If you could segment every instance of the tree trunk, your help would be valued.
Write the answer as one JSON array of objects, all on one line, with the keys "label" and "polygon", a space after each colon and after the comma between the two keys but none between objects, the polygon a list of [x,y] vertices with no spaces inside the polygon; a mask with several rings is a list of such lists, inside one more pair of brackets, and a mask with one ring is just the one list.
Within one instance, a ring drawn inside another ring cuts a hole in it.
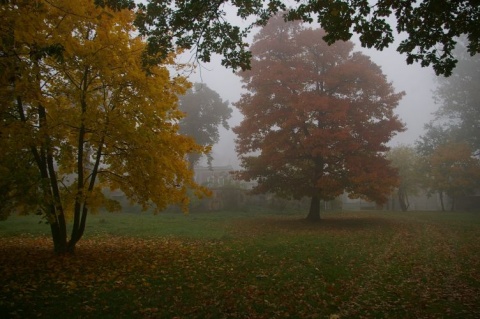
[{"label": "tree trunk", "polygon": [[72,229],[72,234],[67,246],[67,252],[71,254],[75,254],[75,248],[77,243],[83,236],[85,229],[88,212],[88,208],[84,202],[82,212],[78,223],[76,224],[74,229]]},{"label": "tree trunk", "polygon": [[398,196],[400,207],[403,212],[407,211],[409,207],[408,197],[407,197],[406,193],[403,188],[399,188],[398,191]]},{"label": "tree trunk", "polygon": [[57,255],[64,255],[67,251],[67,244],[66,237],[65,237],[60,234],[64,233],[62,232],[58,223],[50,223],[50,225],[52,237],[54,248],[54,253]]},{"label": "tree trunk", "polygon": [[445,209],[443,197],[443,191],[439,191],[440,200],[441,206],[441,210],[444,211],[445,211]]},{"label": "tree trunk", "polygon": [[318,195],[314,195],[313,197],[312,195],[311,202],[309,212],[306,219],[309,221],[316,222],[320,220],[320,197],[319,199]]}]

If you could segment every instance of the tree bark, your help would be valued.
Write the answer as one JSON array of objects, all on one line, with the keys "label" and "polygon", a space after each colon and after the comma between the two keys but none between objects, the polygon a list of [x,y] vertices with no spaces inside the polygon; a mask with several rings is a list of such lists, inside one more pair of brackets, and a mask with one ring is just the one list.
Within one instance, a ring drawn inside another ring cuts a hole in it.
[{"label": "tree bark", "polygon": [[316,222],[320,220],[320,199],[318,195],[314,195],[313,197],[312,195],[311,202],[309,212],[306,219],[309,221]]}]

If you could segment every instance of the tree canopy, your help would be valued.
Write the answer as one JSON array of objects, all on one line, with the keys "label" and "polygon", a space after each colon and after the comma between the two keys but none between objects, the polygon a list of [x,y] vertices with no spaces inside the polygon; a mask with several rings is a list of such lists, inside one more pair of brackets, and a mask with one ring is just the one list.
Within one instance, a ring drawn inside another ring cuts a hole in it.
[{"label": "tree canopy", "polygon": [[[478,0],[405,0],[401,1],[381,0],[372,1],[356,0],[319,1],[315,0],[289,2],[280,0],[238,0],[234,1],[222,0],[216,1],[194,0],[171,0],[167,1],[150,1],[139,5],[139,13],[136,22],[142,35],[148,36],[148,53],[158,53],[159,49],[165,54],[173,49],[175,45],[186,48],[197,47],[197,57],[203,61],[209,61],[213,52],[223,55],[223,66],[245,69],[249,67],[251,54],[247,48],[246,37],[254,26],[265,25],[271,16],[288,9],[283,17],[288,21],[318,22],[326,33],[321,35],[327,43],[331,44],[339,40],[348,41],[354,34],[358,34],[362,46],[381,50],[393,44],[396,36],[394,30],[403,37],[396,50],[405,55],[407,64],[418,62],[423,66],[432,65],[437,74],[450,75],[456,63],[453,51],[459,37],[464,36],[467,40],[467,49],[471,56],[480,52],[480,6]],[[246,27],[240,27],[227,19],[227,12],[235,11],[238,17],[252,22]],[[103,3],[108,3],[128,5],[128,1],[97,1]]]},{"label": "tree canopy", "polygon": [[384,154],[388,149],[386,143],[398,132],[403,131],[403,125],[393,112],[404,93],[396,93],[379,67],[366,56],[353,50],[352,42],[339,42],[330,46],[323,40],[324,30],[306,28],[297,22],[285,23],[279,15],[270,21],[256,36],[251,48],[253,55],[252,70],[240,73],[244,87],[247,91],[235,105],[245,117],[241,124],[233,129],[238,136],[237,149],[244,170],[236,174],[239,178],[256,181],[255,193],[271,192],[288,197],[299,198],[306,196],[312,198],[309,218],[319,219],[319,199],[330,200],[346,191],[353,197],[360,197],[381,203],[385,201],[397,182],[395,170],[389,166]]},{"label": "tree canopy", "polygon": [[[179,122],[184,114],[177,109],[177,97],[188,89],[189,83],[182,77],[171,77],[167,67],[175,62],[171,53],[157,66],[151,66],[148,73],[144,72],[141,56],[147,45],[138,37],[134,37],[134,13],[127,9],[115,10],[96,6],[89,0],[72,1],[52,0],[30,2],[2,3],[1,7],[4,24],[0,30],[1,108],[0,146],[2,153],[0,164],[2,196],[10,198],[14,204],[1,209],[16,209],[28,207],[27,211],[35,210],[44,216],[51,228],[56,253],[72,252],[83,234],[88,212],[103,207],[111,210],[119,207],[103,195],[102,188],[119,189],[131,200],[139,203],[145,208],[151,206],[158,211],[170,204],[178,204],[186,209],[188,204],[187,188],[203,194],[206,190],[195,184],[185,156],[191,152],[204,153],[206,149],[196,144],[193,139],[179,134]],[[73,220],[72,231],[68,242],[66,224],[69,219]],[[18,196],[27,189],[29,195]]]},{"label": "tree canopy", "polygon": [[[195,83],[191,89],[189,89],[185,95],[180,96],[179,101],[179,109],[185,113],[185,117],[180,121],[180,132],[185,135],[190,136],[195,140],[197,144],[205,146],[211,146],[217,143],[220,139],[219,130],[219,125],[221,125],[226,129],[230,129],[227,121],[231,116],[232,110],[229,106],[229,101],[223,101],[219,94],[211,89],[204,83]],[[189,160],[191,168],[200,160],[202,154],[196,153],[189,153]],[[210,153],[206,153],[209,164],[213,159]]]}]

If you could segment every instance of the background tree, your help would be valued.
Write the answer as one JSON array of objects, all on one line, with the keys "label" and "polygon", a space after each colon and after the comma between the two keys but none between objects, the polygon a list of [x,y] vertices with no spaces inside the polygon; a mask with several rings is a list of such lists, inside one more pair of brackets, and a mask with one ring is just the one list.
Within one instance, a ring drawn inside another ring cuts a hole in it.
[{"label": "background tree", "polygon": [[305,28],[298,23],[285,23],[281,17],[275,17],[256,35],[251,49],[253,54],[252,70],[240,73],[246,92],[235,104],[246,118],[233,131],[238,134],[237,148],[243,170],[236,175],[241,179],[258,181],[253,191],[259,193],[271,192],[288,197],[299,198],[306,196],[312,198],[308,219],[319,220],[320,199],[330,200],[346,191],[353,197],[361,197],[381,203],[385,201],[398,180],[395,170],[389,166],[385,153],[388,149],[386,144],[396,132],[403,131],[403,125],[392,112],[404,93],[395,93],[391,84],[387,82],[380,68],[363,54],[352,52],[353,44],[349,42],[340,42],[330,46],[322,40],[324,31]]},{"label": "background tree", "polygon": [[447,125],[439,125],[433,121],[425,125],[426,132],[415,142],[415,147],[420,157],[420,168],[419,172],[422,180],[422,187],[428,190],[427,195],[431,196],[433,194],[437,193],[439,197],[442,210],[444,210],[444,196],[445,192],[444,189],[433,186],[435,183],[432,179],[432,172],[431,174],[432,167],[430,159],[437,150],[447,145],[453,145],[458,143],[462,143],[461,139],[458,135],[459,131]]},{"label": "background tree", "polygon": [[[19,185],[30,188],[33,195],[18,198],[18,204],[34,204],[50,225],[55,252],[61,254],[72,252],[84,233],[88,213],[102,207],[114,209],[119,207],[103,196],[102,188],[121,189],[130,200],[140,203],[145,208],[152,206],[158,211],[170,204],[177,203],[186,209],[188,204],[187,189],[194,189],[198,194],[206,191],[195,183],[184,156],[191,152],[201,153],[206,150],[178,132],[178,123],[183,116],[176,106],[178,95],[184,93],[188,87],[184,78],[171,79],[166,64],[173,64],[173,55],[162,61],[163,65],[151,66],[148,75],[142,68],[142,54],[146,44],[139,38],[132,37],[134,13],[127,9],[114,11],[96,6],[89,0],[74,1],[56,0],[14,3],[4,2],[1,8],[5,18],[5,28],[0,29],[0,38],[10,40],[1,42],[1,67],[4,71],[0,85],[2,92],[9,93],[1,97],[2,112],[1,143],[3,150],[0,174],[12,175],[8,173],[14,166],[10,161],[20,153],[22,166],[35,163],[35,173],[23,168],[14,182],[6,185],[10,190],[7,196],[14,194]],[[69,239],[66,223],[71,218],[73,222]],[[27,172],[33,177],[24,177]],[[31,198],[38,199],[32,203]]]},{"label": "background tree", "polygon": [[[423,66],[432,65],[436,73],[449,75],[457,62],[452,53],[458,38],[462,35],[466,36],[468,52],[472,55],[480,53],[480,27],[479,22],[480,10],[477,0],[420,0],[392,1],[388,0],[364,1],[339,0],[335,1],[320,1],[314,0],[289,2],[280,0],[269,0],[261,1],[247,0],[227,1],[184,0],[152,1],[139,5],[140,10],[136,21],[142,35],[148,36],[148,53],[159,53],[168,54],[176,45],[186,48],[197,47],[196,56],[203,61],[209,61],[213,52],[223,55],[223,66],[245,69],[249,67],[250,53],[247,49],[246,38],[253,26],[265,25],[270,17],[281,11],[289,10],[285,17],[288,21],[300,20],[307,22],[318,22],[326,32],[322,36],[329,45],[338,40],[348,41],[354,33],[358,34],[363,47],[381,50],[393,43],[395,36],[389,19],[394,20],[397,32],[403,37],[396,50],[406,55],[406,63],[418,62]],[[245,28],[238,27],[226,19],[226,9],[233,7],[237,9],[236,16],[253,22]],[[118,1],[95,0],[102,3]]]},{"label": "background tree", "polygon": [[[452,146],[450,152],[455,152],[456,148],[455,144],[461,144],[461,152],[456,156],[464,156],[456,160],[462,161],[479,154],[480,146],[480,110],[478,106],[480,102],[480,87],[479,83],[480,61],[477,56],[468,56],[464,43],[460,40],[459,45],[455,51],[455,56],[460,62],[450,78],[438,78],[438,84],[433,96],[440,107],[435,114],[435,119],[425,126],[426,130],[425,134],[416,141],[416,148],[423,158],[423,172],[427,173],[427,182],[426,187],[430,189],[430,193],[438,193],[441,201],[442,209],[444,209],[444,194],[456,197],[460,194],[468,194],[471,190],[456,190],[460,186],[453,184],[447,185],[452,178],[450,168],[452,159],[446,154],[448,146]],[[466,143],[472,152],[468,157],[465,153]],[[454,204],[456,198],[451,198]],[[441,177],[442,173],[447,175]]]},{"label": "background tree", "polygon": [[[187,93],[179,98],[179,109],[185,113],[185,117],[180,122],[180,132],[185,135],[193,137],[197,144],[205,146],[211,146],[218,143],[220,137],[218,128],[220,124],[226,129],[230,129],[227,121],[231,116],[232,110],[229,106],[229,102],[222,100],[218,93],[212,90],[204,83],[195,83],[193,87],[187,91]],[[199,153],[190,153],[188,156],[191,170],[197,164],[203,154]],[[213,159],[210,153],[206,153],[209,165]]]},{"label": "background tree", "polygon": [[455,52],[455,57],[459,60],[458,64],[451,77],[445,78],[439,76],[437,87],[434,93],[434,97],[439,106],[439,110],[435,113],[436,119],[432,125],[440,125],[451,131],[451,135],[456,135],[456,139],[468,142],[474,151],[480,151],[480,55],[472,57],[468,55],[464,45],[461,41]]},{"label": "background tree", "polygon": [[445,210],[444,199],[443,194],[448,195],[451,200],[451,205],[450,210],[454,210],[456,201],[459,196],[472,194],[475,188],[479,186],[480,174],[480,160],[472,155],[472,151],[470,147],[467,143],[447,143],[436,148],[434,152],[428,157],[427,161],[429,165],[428,176],[428,185],[429,189],[439,193],[441,201],[442,210]]},{"label": "background tree", "polygon": [[387,157],[393,167],[398,171],[399,179],[399,184],[397,190],[397,194],[401,210],[403,211],[407,211],[410,205],[409,200],[409,195],[416,195],[421,182],[420,165],[420,160],[419,156],[414,148],[409,146],[398,146],[389,150]]},{"label": "background tree", "polygon": [[433,153],[435,149],[442,145],[452,142],[456,142],[461,140],[457,136],[456,131],[446,126],[438,125],[432,122],[425,125],[425,133],[421,136],[418,139],[415,143],[416,151],[423,157],[427,157]]}]

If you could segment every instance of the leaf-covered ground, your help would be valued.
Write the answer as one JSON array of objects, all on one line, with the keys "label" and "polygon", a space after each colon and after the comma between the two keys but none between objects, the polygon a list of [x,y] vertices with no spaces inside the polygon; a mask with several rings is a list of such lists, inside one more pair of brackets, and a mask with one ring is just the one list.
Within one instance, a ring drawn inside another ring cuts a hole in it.
[{"label": "leaf-covered ground", "polygon": [[[319,224],[311,225],[295,216],[255,217],[217,221],[197,219],[196,226],[223,227],[225,234],[218,238],[179,236],[123,236],[104,234],[91,236],[80,242],[75,256],[58,258],[52,255],[50,238],[44,236],[32,235],[1,236],[0,241],[0,318],[312,318],[480,318],[480,216],[414,213],[392,215],[388,213],[344,213],[326,216]],[[122,217],[111,215],[109,220]]]}]

